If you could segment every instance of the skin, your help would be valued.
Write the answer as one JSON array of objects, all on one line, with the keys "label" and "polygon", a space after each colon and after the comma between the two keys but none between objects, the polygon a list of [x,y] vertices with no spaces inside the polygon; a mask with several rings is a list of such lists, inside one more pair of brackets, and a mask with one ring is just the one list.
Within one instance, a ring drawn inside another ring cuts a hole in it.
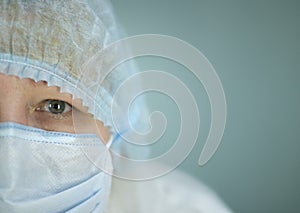
[{"label": "skin", "polygon": [[[73,133],[92,133],[97,134],[104,143],[107,143],[110,137],[110,133],[108,128],[104,126],[102,122],[93,118],[91,114],[87,113],[87,108],[82,105],[81,100],[72,100],[71,94],[60,92],[58,87],[48,87],[46,82],[43,81],[39,82],[35,82],[30,79],[20,79],[15,76],[8,76],[0,73],[0,122],[13,122],[38,128],[50,131],[55,131]],[[63,113],[54,113],[49,107],[53,100],[61,100],[65,107]]]}]

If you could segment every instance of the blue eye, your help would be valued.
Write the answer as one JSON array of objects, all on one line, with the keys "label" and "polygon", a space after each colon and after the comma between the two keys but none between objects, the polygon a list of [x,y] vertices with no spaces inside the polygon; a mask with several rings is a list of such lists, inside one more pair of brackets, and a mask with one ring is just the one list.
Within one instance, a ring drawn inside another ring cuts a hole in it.
[{"label": "blue eye", "polygon": [[46,110],[50,112],[51,113],[56,114],[60,114],[65,113],[70,111],[72,107],[67,103],[63,101],[59,100],[47,100],[46,103],[46,107],[45,105]]}]

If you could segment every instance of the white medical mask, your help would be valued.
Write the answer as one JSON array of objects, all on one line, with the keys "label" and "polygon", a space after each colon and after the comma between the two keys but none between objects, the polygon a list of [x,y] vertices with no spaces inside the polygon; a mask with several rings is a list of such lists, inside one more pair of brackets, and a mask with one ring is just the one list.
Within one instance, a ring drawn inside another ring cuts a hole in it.
[{"label": "white medical mask", "polygon": [[[84,212],[94,212],[101,213],[105,210],[109,195],[111,183],[111,176],[98,169],[99,165],[107,171],[112,169],[111,159],[107,147],[99,139],[96,135],[88,134],[73,134],[47,131],[14,123],[0,123],[0,212]],[[96,162],[96,158],[99,163],[96,167],[92,162]]]}]

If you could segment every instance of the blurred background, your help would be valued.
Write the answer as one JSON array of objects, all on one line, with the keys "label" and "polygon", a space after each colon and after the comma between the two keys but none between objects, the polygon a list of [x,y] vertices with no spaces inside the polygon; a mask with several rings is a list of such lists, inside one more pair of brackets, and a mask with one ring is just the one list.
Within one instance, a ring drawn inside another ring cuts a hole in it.
[{"label": "blurred background", "polygon": [[[185,71],[182,66],[164,59],[150,58],[139,59],[140,69],[147,70],[155,69],[166,70],[178,76],[190,89],[197,101],[201,118],[201,127],[198,141],[192,152],[179,168],[189,173],[215,190],[234,212],[243,212],[247,213],[260,212],[300,212],[300,87],[300,1],[294,0],[225,0],[183,0],[112,0],[115,11],[121,23],[129,35],[150,33],[174,36],[189,43],[201,51],[213,65],[222,82],[226,96],[228,109],[226,129],[219,149],[210,161],[205,166],[200,167],[197,162],[208,132],[210,123],[210,107],[207,95],[201,84]],[[150,94],[148,98],[150,105],[150,109],[163,111],[168,119],[168,127],[162,143],[156,146],[157,153],[162,152],[170,147],[169,141],[174,141],[178,133],[180,118],[178,114],[178,110],[172,101],[161,94]]]}]

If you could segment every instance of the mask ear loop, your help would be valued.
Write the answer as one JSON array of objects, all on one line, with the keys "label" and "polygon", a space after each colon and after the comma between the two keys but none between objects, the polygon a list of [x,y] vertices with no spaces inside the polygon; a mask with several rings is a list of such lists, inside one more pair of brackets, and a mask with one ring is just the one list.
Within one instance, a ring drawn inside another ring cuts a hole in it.
[{"label": "mask ear loop", "polygon": [[106,144],[107,145],[105,145],[107,149],[110,149],[111,145],[112,145],[114,140],[114,136],[112,135],[109,140]]},{"label": "mask ear loop", "polygon": [[[105,152],[108,154],[109,158],[106,158],[106,162],[105,165],[110,165],[110,164],[112,165],[107,168],[106,169],[106,173],[109,173],[107,174],[112,175],[113,173],[113,164],[111,156],[110,151],[109,151],[114,141],[114,136],[112,135],[109,140],[106,144],[105,147],[106,145],[106,150],[109,152]],[[110,163],[107,162],[110,161]]]}]

